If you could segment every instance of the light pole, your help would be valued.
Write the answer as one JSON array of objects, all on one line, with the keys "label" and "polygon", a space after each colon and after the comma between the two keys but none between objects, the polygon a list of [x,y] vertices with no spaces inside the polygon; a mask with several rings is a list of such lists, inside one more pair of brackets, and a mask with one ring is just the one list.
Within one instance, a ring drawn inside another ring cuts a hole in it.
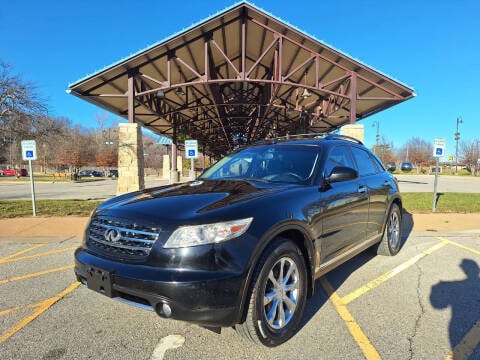
[{"label": "light pole", "polygon": [[459,124],[463,123],[463,121],[461,117],[457,117],[456,123],[456,127],[455,138],[454,138],[456,142],[456,150],[455,163],[456,163],[455,170],[456,175],[458,172],[458,142],[460,138],[459,128]]}]

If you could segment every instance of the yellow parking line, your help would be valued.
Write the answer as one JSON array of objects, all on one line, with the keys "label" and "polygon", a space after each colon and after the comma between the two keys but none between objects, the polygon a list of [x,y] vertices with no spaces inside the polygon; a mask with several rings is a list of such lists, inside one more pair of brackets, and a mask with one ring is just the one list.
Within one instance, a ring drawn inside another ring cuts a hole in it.
[{"label": "yellow parking line", "polygon": [[16,324],[11,327],[4,333],[0,337],[0,344],[4,342],[15,334],[39,316],[46,311],[53,305],[60,300],[65,296],[75,290],[81,283],[76,281],[67,288],[61,292],[54,296],[48,299],[42,301],[36,304],[37,310],[32,314],[24,318]]},{"label": "yellow parking line", "polygon": [[77,248],[76,246],[72,247],[66,248],[63,249],[50,251],[37,254],[33,255],[26,256],[14,258],[6,258],[0,259],[0,264],[6,263],[19,261],[29,259],[45,256],[50,255],[57,254],[62,252],[69,251],[73,250]]},{"label": "yellow parking line", "polygon": [[480,321],[479,319],[472,328],[455,348],[446,356],[445,360],[462,359],[468,359],[475,349],[478,344],[480,344]]},{"label": "yellow parking line", "polygon": [[0,312],[0,317],[7,315],[11,313],[19,310],[23,308],[25,306],[16,306],[16,307],[8,309],[1,311]]},{"label": "yellow parking line", "polygon": [[450,244],[468,251],[478,255],[480,255],[480,251],[477,250],[463,245],[458,243],[442,237],[437,237],[442,241],[444,241]]},{"label": "yellow parking line", "polygon": [[343,303],[347,304],[349,303],[388,280],[392,278],[401,272],[413,265],[421,259],[426,256],[443,247],[447,245],[447,241],[443,241],[437,244],[430,248],[415,256],[414,257],[384,274],[373,280],[342,298]]},{"label": "yellow parking line", "polygon": [[0,280],[0,285],[1,285],[12,282],[26,279],[52,273],[75,268],[74,267],[74,265],[67,265],[69,266],[65,266],[57,268],[50,269],[38,272],[27,274],[24,275],[11,278],[2,280]]},{"label": "yellow parking line", "polygon": [[368,338],[364,333],[359,325],[348,310],[345,303],[342,300],[325,277],[323,277],[319,280],[322,286],[328,295],[330,300],[338,313],[345,323],[350,333],[360,348],[364,355],[367,360],[374,359],[381,359],[379,354]]},{"label": "yellow parking line", "polygon": [[0,261],[13,258],[25,253],[29,252],[44,246],[48,244],[45,243],[40,243],[42,244],[38,244],[26,249],[19,251],[15,253],[2,258],[0,258]]}]

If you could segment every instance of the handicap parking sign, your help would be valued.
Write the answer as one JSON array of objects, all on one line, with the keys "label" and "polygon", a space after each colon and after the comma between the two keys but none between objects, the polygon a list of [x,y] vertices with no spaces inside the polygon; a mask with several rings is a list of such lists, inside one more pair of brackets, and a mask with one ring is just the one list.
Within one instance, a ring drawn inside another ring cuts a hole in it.
[{"label": "handicap parking sign", "polygon": [[29,160],[37,160],[36,144],[35,140],[23,140],[21,141],[22,153],[22,159],[26,161]]}]

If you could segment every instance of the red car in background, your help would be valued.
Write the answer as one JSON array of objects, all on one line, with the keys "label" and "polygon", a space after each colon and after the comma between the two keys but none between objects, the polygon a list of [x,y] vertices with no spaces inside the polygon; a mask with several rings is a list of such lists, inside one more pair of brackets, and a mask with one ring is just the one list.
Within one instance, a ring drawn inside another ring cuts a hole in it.
[{"label": "red car in background", "polygon": [[0,170],[0,175],[3,176],[15,176],[19,177],[23,176],[27,176],[27,170],[25,169],[4,169]]}]

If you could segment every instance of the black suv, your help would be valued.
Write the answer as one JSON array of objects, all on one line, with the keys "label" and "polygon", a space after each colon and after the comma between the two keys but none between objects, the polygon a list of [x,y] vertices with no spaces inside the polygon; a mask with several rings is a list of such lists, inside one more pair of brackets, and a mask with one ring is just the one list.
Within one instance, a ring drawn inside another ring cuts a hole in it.
[{"label": "black suv", "polygon": [[156,311],[161,316],[216,327],[234,326],[239,334],[248,339],[267,346],[275,346],[287,340],[294,334],[301,319],[307,297],[312,296],[316,279],[369,247],[374,247],[380,255],[394,255],[400,250],[402,202],[396,181],[372,152],[355,139],[337,135],[302,139],[274,139],[239,150],[223,158],[203,173],[196,181],[149,189],[115,197],[103,203],[95,210],[87,227],[83,244],[75,253],[75,271],[77,278],[91,289],[113,298]]}]

